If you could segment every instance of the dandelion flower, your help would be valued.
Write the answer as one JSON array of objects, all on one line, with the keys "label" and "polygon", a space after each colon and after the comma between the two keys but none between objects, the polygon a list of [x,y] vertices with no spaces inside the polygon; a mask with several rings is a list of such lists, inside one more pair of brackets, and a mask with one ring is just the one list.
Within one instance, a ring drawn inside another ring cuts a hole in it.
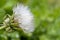
[{"label": "dandelion flower", "polygon": [[16,20],[19,24],[20,22],[19,27],[21,27],[22,28],[24,32],[29,33],[34,31],[34,21],[33,23],[34,17],[28,6],[22,5],[24,4],[21,4],[17,5],[17,6],[13,8],[14,16],[14,20]]}]

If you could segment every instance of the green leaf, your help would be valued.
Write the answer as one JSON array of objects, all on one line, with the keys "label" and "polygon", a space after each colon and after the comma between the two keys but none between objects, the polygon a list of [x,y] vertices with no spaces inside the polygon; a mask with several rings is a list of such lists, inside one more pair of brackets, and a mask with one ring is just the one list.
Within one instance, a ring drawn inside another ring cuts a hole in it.
[{"label": "green leaf", "polygon": [[19,38],[20,36],[18,32],[16,30],[15,32],[11,32],[6,35],[12,39],[10,40],[21,40]]},{"label": "green leaf", "polygon": [[7,0],[0,0],[0,6],[1,8],[4,4],[5,6],[6,1]]},{"label": "green leaf", "polygon": [[12,8],[12,7],[16,5],[17,1],[18,0],[7,0],[6,4],[1,8],[3,8],[8,10]]},{"label": "green leaf", "polygon": [[5,15],[5,11],[2,9],[0,9],[0,23],[2,23]]},{"label": "green leaf", "polygon": [[41,35],[39,38],[39,40],[51,40],[45,35]]}]

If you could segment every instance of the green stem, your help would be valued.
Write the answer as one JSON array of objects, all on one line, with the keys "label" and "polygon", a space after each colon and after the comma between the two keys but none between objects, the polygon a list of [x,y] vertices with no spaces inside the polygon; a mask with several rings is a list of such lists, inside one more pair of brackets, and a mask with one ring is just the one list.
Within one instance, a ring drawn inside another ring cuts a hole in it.
[{"label": "green stem", "polygon": [[0,30],[6,28],[6,26],[2,26],[1,25]]}]

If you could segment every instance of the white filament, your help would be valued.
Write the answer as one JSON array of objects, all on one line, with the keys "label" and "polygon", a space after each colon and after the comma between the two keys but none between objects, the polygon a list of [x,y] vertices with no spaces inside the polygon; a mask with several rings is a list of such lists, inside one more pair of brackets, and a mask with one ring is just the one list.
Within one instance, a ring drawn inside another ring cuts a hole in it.
[{"label": "white filament", "polygon": [[22,4],[18,4],[20,5],[17,5],[17,7],[14,7],[13,10],[15,18],[14,18],[18,23],[22,23],[18,25],[20,26],[18,27],[21,27],[22,28],[24,32],[29,33],[34,31],[34,27],[33,18],[34,18],[32,13],[31,13],[29,8],[27,8],[29,7]]}]

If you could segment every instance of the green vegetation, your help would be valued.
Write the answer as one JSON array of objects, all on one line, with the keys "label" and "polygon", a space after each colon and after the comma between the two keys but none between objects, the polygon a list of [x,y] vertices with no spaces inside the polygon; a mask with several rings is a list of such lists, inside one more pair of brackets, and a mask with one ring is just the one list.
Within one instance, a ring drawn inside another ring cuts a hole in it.
[{"label": "green vegetation", "polygon": [[[9,25],[8,23],[6,27],[2,29],[0,28],[1,29],[0,32],[0,40],[60,40],[60,1],[58,0],[57,1],[55,0],[51,1],[53,0],[0,0],[0,22],[1,26],[0,24],[1,27],[3,23],[5,26],[4,21],[6,18],[5,16],[7,16],[10,18]],[[22,29],[17,26],[17,28],[15,24],[14,26],[15,23],[13,23],[13,13],[12,9],[18,2],[22,3],[26,5],[28,5],[31,10],[31,11],[34,15],[35,22],[34,20],[35,24],[35,29],[33,33],[31,33],[27,34],[22,31]],[[8,14],[9,15],[7,15],[7,14]]]}]

